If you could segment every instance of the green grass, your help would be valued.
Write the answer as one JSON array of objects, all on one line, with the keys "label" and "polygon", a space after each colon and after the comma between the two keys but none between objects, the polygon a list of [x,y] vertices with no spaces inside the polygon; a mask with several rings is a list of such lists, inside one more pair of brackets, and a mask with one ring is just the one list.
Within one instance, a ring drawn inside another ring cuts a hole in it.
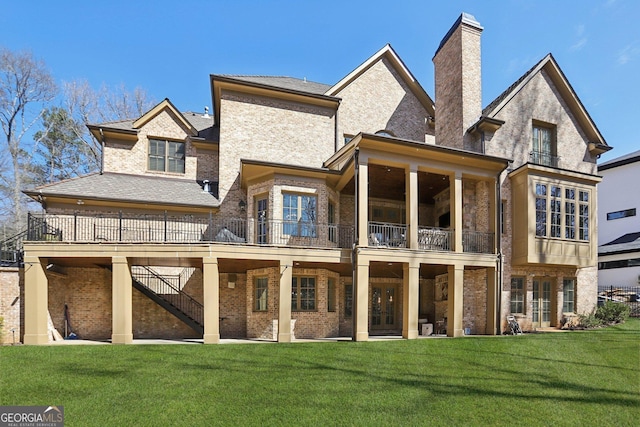
[{"label": "green grass", "polygon": [[611,426],[640,425],[640,319],[631,319],[625,324],[599,330],[502,337],[480,337],[356,343],[351,342],[262,345],[176,345],[0,347],[0,405],[64,405],[66,426],[110,425],[367,425],[443,425],[524,425]]}]

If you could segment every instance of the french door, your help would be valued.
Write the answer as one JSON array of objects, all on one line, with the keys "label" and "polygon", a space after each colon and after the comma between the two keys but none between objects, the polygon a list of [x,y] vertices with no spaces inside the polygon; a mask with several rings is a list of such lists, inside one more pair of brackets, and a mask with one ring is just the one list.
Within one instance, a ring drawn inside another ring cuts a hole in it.
[{"label": "french door", "polygon": [[268,244],[267,237],[267,210],[268,206],[266,197],[262,199],[256,199],[256,242],[259,244]]},{"label": "french door", "polygon": [[549,327],[551,323],[551,284],[550,280],[542,279],[534,279],[533,284],[533,294],[532,321],[534,327]]},{"label": "french door", "polygon": [[396,285],[380,285],[372,287],[372,294],[371,305],[372,309],[371,326],[371,330],[381,330],[396,329],[396,306],[397,302],[396,289]]}]

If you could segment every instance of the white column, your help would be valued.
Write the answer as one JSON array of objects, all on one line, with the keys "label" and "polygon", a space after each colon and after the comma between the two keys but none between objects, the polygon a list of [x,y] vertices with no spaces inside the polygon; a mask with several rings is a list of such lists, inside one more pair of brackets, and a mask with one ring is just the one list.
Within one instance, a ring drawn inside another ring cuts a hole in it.
[{"label": "white column", "polygon": [[280,262],[280,280],[278,328],[278,342],[291,342],[291,315],[292,277],[293,259],[282,259]]},{"label": "white column", "polygon": [[132,280],[130,266],[126,257],[118,256],[112,258],[112,344],[130,344],[133,342],[132,309]]},{"label": "white column", "polygon": [[408,339],[416,339],[418,336],[418,323],[419,301],[419,272],[420,264],[414,261],[410,261],[412,262],[403,264],[403,322],[402,337]]},{"label": "white column", "polygon": [[354,283],[353,296],[355,321],[353,337],[355,341],[367,341],[369,337],[368,332],[368,314],[369,292],[369,260],[362,260],[360,256],[356,260],[356,282]]},{"label": "white column", "polygon": [[459,337],[464,335],[463,324],[463,293],[464,271],[464,266],[461,265],[448,266],[448,307],[447,330],[447,335],[450,337]]},{"label": "white column", "polygon": [[418,227],[419,223],[418,214],[419,205],[418,194],[418,172],[413,167],[406,170],[405,179],[406,207],[408,231],[407,240],[407,248],[418,249]]},{"label": "white column", "polygon": [[217,258],[213,257],[205,257],[203,260],[203,294],[204,302],[204,332],[203,339],[205,344],[215,344],[220,342],[220,333],[219,328],[220,324],[219,315],[219,271]]},{"label": "white column", "polygon": [[49,340],[48,333],[48,282],[45,272],[44,266],[47,262],[47,259],[41,259],[37,257],[25,256],[24,261],[24,318],[25,326],[24,343],[33,345],[42,344],[48,344]]}]

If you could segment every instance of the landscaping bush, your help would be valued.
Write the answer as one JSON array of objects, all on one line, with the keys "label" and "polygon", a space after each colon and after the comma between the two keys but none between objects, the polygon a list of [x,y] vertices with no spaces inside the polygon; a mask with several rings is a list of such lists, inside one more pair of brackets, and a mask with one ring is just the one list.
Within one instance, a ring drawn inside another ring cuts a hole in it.
[{"label": "landscaping bush", "polygon": [[628,305],[622,303],[618,303],[611,301],[606,301],[604,305],[600,306],[595,313],[595,317],[601,320],[605,324],[609,324],[620,323],[624,322],[628,318],[630,313],[630,309]]},{"label": "landscaping bush", "polygon": [[602,326],[603,322],[596,314],[596,310],[594,310],[588,314],[580,314],[578,317],[578,326],[582,328],[589,329],[598,327]]}]

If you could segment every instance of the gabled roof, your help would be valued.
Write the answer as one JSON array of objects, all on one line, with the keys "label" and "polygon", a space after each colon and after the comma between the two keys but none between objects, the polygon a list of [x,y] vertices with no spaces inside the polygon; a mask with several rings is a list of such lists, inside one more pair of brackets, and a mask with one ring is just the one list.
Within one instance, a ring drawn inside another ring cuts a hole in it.
[{"label": "gabled roof", "polygon": [[331,96],[338,96],[339,92],[368,70],[379,61],[385,58],[390,62],[403,80],[422,104],[430,115],[434,116],[434,102],[429,96],[393,49],[389,43],[329,89],[325,94]]},{"label": "gabled roof", "polygon": [[[189,123],[189,128],[195,129],[197,133],[195,136],[202,138],[208,141],[218,141],[219,137],[219,129],[213,125],[213,117],[205,114],[193,112],[180,112],[180,116]],[[108,130],[117,133],[122,133],[136,135],[139,128],[134,127],[134,122],[141,120],[140,119],[130,119],[94,124],[88,124],[87,126],[92,133],[98,138],[99,129]]]},{"label": "gabled roof", "polygon": [[114,173],[94,173],[85,176],[45,185],[23,192],[36,200],[41,197],[45,198],[91,200],[106,202],[132,204],[138,205],[142,204],[147,205],[182,207],[217,208],[220,203],[212,194],[204,192],[202,186],[194,180]]},{"label": "gabled roof", "polygon": [[159,103],[139,118],[133,122],[133,127],[137,129],[141,127],[164,110],[168,110],[174,114],[177,118],[191,134],[193,136],[197,136],[198,133],[194,126],[187,120],[169,100],[170,99],[166,98]]},{"label": "gabled roof", "polygon": [[603,163],[598,165],[598,170],[602,171],[633,163],[640,162],[640,150],[634,152],[615,158]]},{"label": "gabled roof", "polygon": [[330,86],[318,83],[287,77],[249,76],[236,76],[211,74],[210,77],[214,110],[214,121],[218,126],[220,122],[220,106],[222,94],[222,90],[236,91],[253,95],[273,97],[322,106],[329,108],[335,108],[339,105],[340,99],[336,97],[324,94],[324,90]]},{"label": "gabled roof", "polygon": [[331,87],[331,85],[309,81],[309,80],[283,76],[268,76],[246,75],[218,75],[220,76],[242,81],[284,89],[292,90],[302,92],[306,92],[317,95],[324,95]]},{"label": "gabled roof", "polygon": [[562,71],[551,53],[549,53],[502,93],[483,110],[482,115],[484,117],[494,118],[537,74],[544,70],[552,80],[560,94],[569,107],[582,129],[588,137],[590,146],[590,150],[598,154],[612,149],[607,143]]}]

